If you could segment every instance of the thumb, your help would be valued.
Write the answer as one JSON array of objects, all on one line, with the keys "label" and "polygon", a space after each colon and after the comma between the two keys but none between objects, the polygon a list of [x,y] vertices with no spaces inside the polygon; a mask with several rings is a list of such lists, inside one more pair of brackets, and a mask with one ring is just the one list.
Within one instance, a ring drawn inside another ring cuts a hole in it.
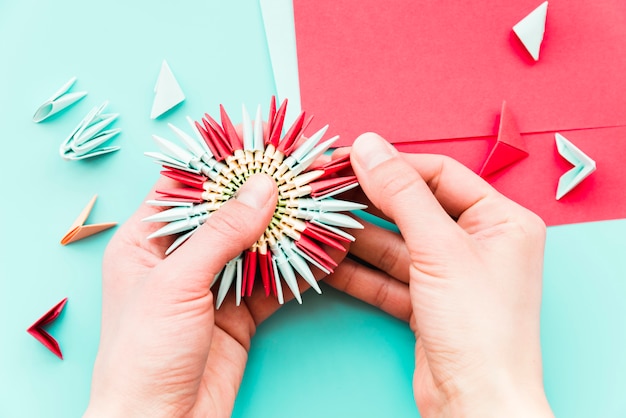
[{"label": "thumb", "polygon": [[459,229],[456,224],[443,209],[418,171],[390,144],[377,134],[365,133],[358,137],[353,145],[351,153],[351,163],[360,185],[371,202],[396,223],[411,252],[414,253],[425,245],[432,248],[451,243],[456,239]]},{"label": "thumb", "polygon": [[170,289],[185,288],[192,292],[207,293],[214,276],[219,273],[225,264],[259,239],[269,224],[276,207],[278,193],[276,183],[271,177],[264,174],[255,174],[246,181],[237,192],[236,198],[230,200],[214,213],[187,242],[164,260],[159,267],[159,274],[165,286],[171,285]]}]

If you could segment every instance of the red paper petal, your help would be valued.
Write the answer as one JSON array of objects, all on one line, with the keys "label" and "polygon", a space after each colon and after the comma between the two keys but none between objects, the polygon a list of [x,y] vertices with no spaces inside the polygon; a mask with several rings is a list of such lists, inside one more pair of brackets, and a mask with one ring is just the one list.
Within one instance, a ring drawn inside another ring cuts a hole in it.
[{"label": "red paper petal", "polygon": [[[209,141],[213,144],[212,150],[215,150],[215,155],[217,160],[220,161],[224,160],[227,156],[232,155],[232,150],[223,133],[224,132],[220,133],[221,127],[218,126],[219,130],[214,129],[213,124],[217,124],[211,117],[212,123],[206,117],[203,122],[209,137]],[[211,116],[205,115],[209,118]]]},{"label": "red paper petal", "polygon": [[332,272],[337,265],[337,263],[320,247],[311,240],[305,236],[301,236],[299,240],[295,242],[296,246],[306,254],[323,266],[328,270]]},{"label": "red paper petal", "polygon": [[332,192],[340,189],[349,185],[357,183],[357,179],[356,176],[349,176],[345,177],[340,177],[324,180],[313,182],[308,185],[311,187],[311,196],[315,198],[316,197],[322,196]]},{"label": "red paper petal", "polygon": [[205,123],[205,125],[208,124],[218,136],[221,140],[224,143],[228,142],[227,141],[226,135],[220,124],[207,113],[206,112],[203,119]]},{"label": "red paper petal", "polygon": [[241,139],[237,133],[230,119],[223,106],[220,103],[220,115],[222,124],[226,138],[231,145],[234,150],[243,150],[243,143]]},{"label": "red paper petal", "polygon": [[304,122],[305,112],[302,112],[293,124],[285,135],[283,139],[279,144],[277,149],[285,155],[290,155],[296,142],[302,131]]},{"label": "red paper petal", "polygon": [[318,226],[309,222],[306,222],[306,227],[300,234],[305,235],[331,247],[343,251],[347,250],[341,243],[347,243],[351,241],[344,237],[326,229]]},{"label": "red paper petal", "polygon": [[277,148],[282,132],[287,105],[288,100],[285,99],[276,114],[273,124],[271,132],[268,143]]},{"label": "red paper petal", "polygon": [[224,158],[220,153],[218,149],[215,145],[214,141],[209,133],[212,129],[207,121],[203,121],[204,126],[199,123],[200,122],[195,122],[195,124],[202,137],[209,148],[215,159],[219,161],[223,160]]},{"label": "red paper petal", "polygon": [[195,201],[203,201],[204,199],[202,198],[203,190],[192,189],[188,188],[172,188],[174,189],[160,190],[156,190],[157,193],[165,195],[168,197],[173,197],[187,199],[191,199]]},{"label": "red paper petal", "polygon": [[256,273],[257,257],[257,251],[246,251],[244,259],[244,268],[243,275],[245,286],[242,285],[242,293],[245,287],[245,294],[242,294],[242,296],[251,296],[254,284],[255,277]]},{"label": "red paper petal", "polygon": [[197,174],[190,173],[180,170],[173,168],[168,168],[160,172],[164,176],[168,177],[186,185],[199,189],[203,189],[204,184],[208,179],[207,177]]},{"label": "red paper petal", "polygon": [[325,177],[340,171],[351,167],[350,159],[350,155],[346,153],[346,155],[330,161],[320,167],[319,169],[324,170],[324,177]]},{"label": "red paper petal", "polygon": [[275,96],[272,96],[270,103],[269,116],[268,114],[267,125],[267,130],[264,134],[264,142],[266,146],[269,142],[269,140],[273,127],[274,121],[276,114],[276,100]]}]

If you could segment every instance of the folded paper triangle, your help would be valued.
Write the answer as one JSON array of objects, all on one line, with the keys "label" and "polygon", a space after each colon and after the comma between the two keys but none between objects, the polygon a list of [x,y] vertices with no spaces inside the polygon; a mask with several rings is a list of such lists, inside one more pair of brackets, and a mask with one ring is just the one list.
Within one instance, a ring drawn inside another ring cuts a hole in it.
[{"label": "folded paper triangle", "polygon": [[90,201],[70,227],[69,231],[63,237],[60,242],[63,246],[98,233],[117,225],[117,223],[115,222],[104,223],[88,225],[84,225],[96,201],[97,195],[95,195]]},{"label": "folded paper triangle", "polygon": [[67,298],[65,298],[59,302],[27,329],[27,332],[30,334],[61,359],[63,359],[59,344],[44,328],[47,325],[51,323],[59,316],[67,302]]},{"label": "folded paper triangle", "polygon": [[557,189],[556,198],[558,200],[583,181],[587,177],[596,170],[596,163],[588,156],[577,147],[564,137],[556,132],[555,137],[557,149],[560,155],[573,165],[574,167],[560,177]]},{"label": "folded paper triangle", "polygon": [[548,1],[545,1],[513,27],[513,30],[524,46],[536,62],[539,58],[539,54],[542,41],[544,36],[546,19],[547,15]]},{"label": "folded paper triangle", "polygon": [[154,91],[155,95],[151,112],[151,119],[155,119],[185,100],[185,96],[181,88],[173,74],[165,59],[163,60],[162,65]]},{"label": "folded paper triangle", "polygon": [[487,158],[480,171],[480,175],[484,177],[488,176],[498,171],[515,163],[529,155],[527,151],[525,142],[521,135],[516,122],[512,114],[508,109],[506,105],[506,100],[502,105],[497,141]]}]

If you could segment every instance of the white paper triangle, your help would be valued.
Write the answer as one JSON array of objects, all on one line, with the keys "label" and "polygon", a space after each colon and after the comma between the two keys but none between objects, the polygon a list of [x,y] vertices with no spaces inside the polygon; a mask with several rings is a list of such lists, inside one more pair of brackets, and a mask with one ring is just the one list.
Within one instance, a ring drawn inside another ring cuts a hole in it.
[{"label": "white paper triangle", "polygon": [[159,76],[154,89],[155,94],[150,119],[155,119],[186,99],[180,86],[174,76],[166,60],[163,60]]},{"label": "white paper triangle", "polygon": [[513,27],[513,30],[535,61],[539,60],[539,54],[542,41],[544,36],[546,19],[547,15],[548,1],[545,1]]},{"label": "white paper triangle", "polygon": [[596,163],[587,155],[567,139],[556,132],[555,136],[556,144],[559,154],[574,166],[560,177],[557,189],[556,198],[558,200],[583,181],[587,177],[596,170]]}]

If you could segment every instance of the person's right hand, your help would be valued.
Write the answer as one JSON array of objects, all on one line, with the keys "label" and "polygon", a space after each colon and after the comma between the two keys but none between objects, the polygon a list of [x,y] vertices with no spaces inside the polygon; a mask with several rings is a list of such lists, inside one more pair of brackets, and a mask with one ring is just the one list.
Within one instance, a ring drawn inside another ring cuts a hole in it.
[{"label": "person's right hand", "polygon": [[545,226],[539,217],[503,196],[467,168],[447,157],[421,154],[401,154],[378,135],[369,133],[358,137],[351,151],[352,165],[367,199],[381,214],[399,227],[400,235],[372,225],[355,232],[356,241],[349,250],[358,261],[346,259],[326,282],[410,322],[416,337],[414,395],[422,416],[475,416],[480,417],[553,416],[543,390],[539,323]]}]

